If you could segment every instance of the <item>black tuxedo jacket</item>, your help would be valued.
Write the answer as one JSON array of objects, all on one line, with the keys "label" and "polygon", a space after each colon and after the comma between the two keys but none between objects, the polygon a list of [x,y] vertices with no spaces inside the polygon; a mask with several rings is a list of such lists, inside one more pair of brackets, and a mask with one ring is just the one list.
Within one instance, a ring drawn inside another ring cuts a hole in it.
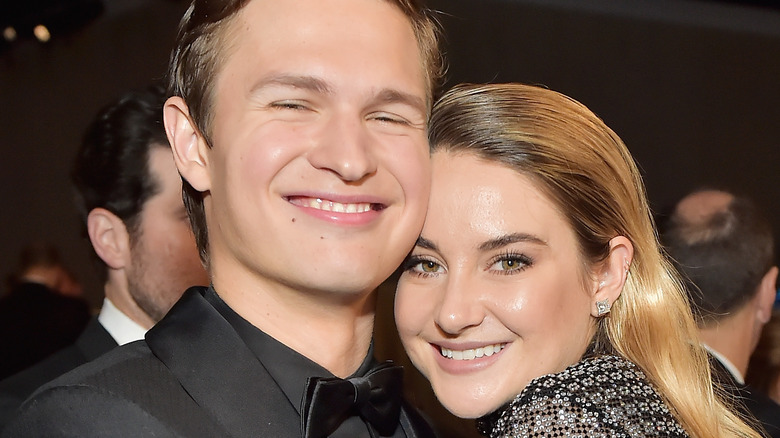
[{"label": "black tuxedo jacket", "polygon": [[743,413],[753,417],[759,421],[764,428],[767,436],[773,438],[780,438],[780,406],[770,398],[764,394],[746,385],[738,383],[722,363],[713,356],[709,356],[711,366],[713,371],[713,379],[720,384],[733,395],[738,402],[744,403],[736,407]]},{"label": "black tuxedo jacket", "polygon": [[[301,437],[301,420],[295,408],[228,322],[201,296],[205,288],[190,288],[162,321],[147,333],[146,339],[120,347],[40,388],[32,398],[27,400],[3,432],[2,437],[62,436],[161,437]],[[409,438],[433,436],[432,428],[411,409],[405,407],[402,411],[400,423]]]},{"label": "black tuxedo jacket", "polygon": [[94,359],[116,347],[117,343],[98,321],[94,317],[84,330],[79,336],[74,344],[61,350],[29,368],[14,375],[0,382],[0,431],[23,401],[42,385],[79,366]]}]

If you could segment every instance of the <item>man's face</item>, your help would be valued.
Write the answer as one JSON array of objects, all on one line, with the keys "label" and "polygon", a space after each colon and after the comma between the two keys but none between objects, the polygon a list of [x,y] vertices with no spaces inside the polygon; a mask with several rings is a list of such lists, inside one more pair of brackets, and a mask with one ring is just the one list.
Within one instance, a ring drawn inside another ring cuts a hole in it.
[{"label": "man's face", "polygon": [[209,285],[208,276],[200,261],[193,234],[191,230],[181,197],[181,180],[173,161],[170,149],[162,146],[152,147],[149,153],[149,174],[158,185],[160,191],[146,201],[140,214],[138,227],[131,238],[131,265],[127,272],[129,293],[143,311],[156,323],[162,318],[188,287],[196,285]]},{"label": "man's face", "polygon": [[211,266],[215,285],[247,286],[308,292],[359,293],[369,291],[390,275],[408,252],[422,227],[429,191],[429,156],[426,135],[426,89],[420,54],[409,20],[389,2],[376,0],[252,0],[232,22],[229,55],[215,81],[213,148],[207,152],[208,192],[205,201],[209,230]]}]

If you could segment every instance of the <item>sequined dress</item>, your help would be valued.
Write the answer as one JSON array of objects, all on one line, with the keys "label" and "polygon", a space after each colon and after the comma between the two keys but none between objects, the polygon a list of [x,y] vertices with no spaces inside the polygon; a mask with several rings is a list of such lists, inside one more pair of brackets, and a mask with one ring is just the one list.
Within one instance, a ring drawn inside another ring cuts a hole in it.
[{"label": "sequined dress", "polygon": [[631,362],[614,355],[604,355],[583,359],[560,373],[542,376],[531,381],[519,396],[498,411],[478,420],[477,425],[483,435],[493,438],[506,437],[628,438],[649,437],[689,437],[672,415],[643,372]]}]

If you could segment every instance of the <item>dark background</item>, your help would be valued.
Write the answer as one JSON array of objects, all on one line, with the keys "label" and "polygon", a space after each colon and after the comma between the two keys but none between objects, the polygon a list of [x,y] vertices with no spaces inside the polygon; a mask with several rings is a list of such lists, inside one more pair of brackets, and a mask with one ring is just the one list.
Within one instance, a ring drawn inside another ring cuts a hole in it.
[{"label": "dark background", "polygon": [[[449,83],[516,81],[541,84],[579,99],[602,117],[626,142],[643,171],[651,204],[660,214],[687,191],[705,184],[735,189],[756,199],[773,219],[776,233],[780,233],[780,191],[776,174],[780,160],[780,13],[775,1],[733,2],[676,0],[433,0],[428,3],[439,12],[445,28],[449,66]],[[19,249],[32,240],[47,240],[57,245],[87,290],[91,304],[98,305],[103,296],[90,261],[90,248],[82,236],[67,174],[84,128],[101,106],[127,89],[144,87],[150,80],[162,78],[177,23],[187,2],[172,0],[107,0],[101,13],[86,25],[43,44],[23,36],[13,43],[0,46],[0,200],[0,275],[6,276],[13,269]],[[448,424],[448,436],[471,436],[455,422]],[[379,327],[392,327],[387,315],[379,315]],[[0,0],[0,20],[11,2]],[[382,298],[393,294],[390,287]]]}]

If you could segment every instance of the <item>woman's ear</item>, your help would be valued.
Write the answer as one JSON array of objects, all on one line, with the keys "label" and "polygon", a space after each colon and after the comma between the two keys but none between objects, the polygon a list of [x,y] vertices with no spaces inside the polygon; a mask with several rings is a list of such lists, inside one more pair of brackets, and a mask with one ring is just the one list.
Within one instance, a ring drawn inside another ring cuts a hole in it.
[{"label": "woman's ear", "polygon": [[210,176],[208,170],[208,156],[210,149],[205,140],[194,124],[189,113],[188,107],[182,98],[178,96],[173,96],[166,101],[163,112],[165,129],[170,144],[172,148],[174,160],[180,174],[195,189],[202,192],[210,190]]},{"label": "woman's ear", "polygon": [[128,231],[123,221],[113,213],[103,208],[95,208],[88,213],[87,222],[87,230],[92,245],[96,253],[110,269],[122,269],[129,265],[130,261],[130,244]]},{"label": "woman's ear", "polygon": [[625,236],[618,236],[609,241],[610,250],[608,257],[600,267],[600,271],[596,273],[596,282],[592,296],[591,314],[595,317],[599,317],[608,313],[613,303],[617,300],[621,293],[625,284],[633,257],[633,245]]}]

